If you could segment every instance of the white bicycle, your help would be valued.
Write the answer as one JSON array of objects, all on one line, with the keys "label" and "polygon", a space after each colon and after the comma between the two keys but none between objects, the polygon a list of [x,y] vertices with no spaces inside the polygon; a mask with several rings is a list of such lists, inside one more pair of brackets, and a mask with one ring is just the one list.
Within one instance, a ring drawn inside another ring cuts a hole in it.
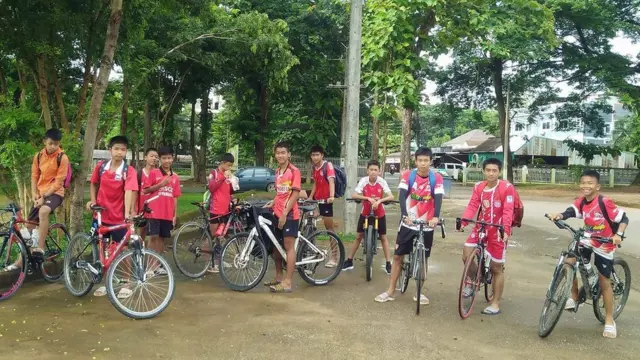
[{"label": "white bicycle", "polygon": [[[237,234],[226,242],[221,250],[220,274],[225,283],[234,291],[247,291],[253,288],[263,280],[268,267],[268,253],[266,245],[269,241],[281,255],[286,260],[286,252],[271,230],[273,222],[257,212],[254,205],[253,218],[257,220],[257,224],[251,231]],[[325,285],[331,282],[340,274],[345,255],[344,245],[335,233],[327,231],[316,231],[307,238],[299,232],[294,244],[296,255],[296,261],[295,265],[301,277],[311,285]]]}]

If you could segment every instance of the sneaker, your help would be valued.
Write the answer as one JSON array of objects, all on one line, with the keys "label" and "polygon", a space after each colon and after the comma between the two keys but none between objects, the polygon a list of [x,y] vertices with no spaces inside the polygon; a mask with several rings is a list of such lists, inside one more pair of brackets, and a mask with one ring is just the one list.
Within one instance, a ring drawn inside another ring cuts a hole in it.
[{"label": "sneaker", "polygon": [[385,271],[387,275],[390,275],[392,270],[392,264],[389,262],[387,262],[385,266]]},{"label": "sneaker", "polygon": [[344,263],[342,269],[342,271],[351,270],[355,269],[354,268],[353,261],[352,259],[347,259]]}]

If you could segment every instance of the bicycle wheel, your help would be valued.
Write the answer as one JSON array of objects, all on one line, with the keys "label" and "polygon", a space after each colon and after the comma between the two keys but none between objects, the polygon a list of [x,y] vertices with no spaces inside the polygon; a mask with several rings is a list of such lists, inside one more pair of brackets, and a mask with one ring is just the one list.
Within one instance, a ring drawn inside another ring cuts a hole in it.
[{"label": "bicycle wheel", "polygon": [[399,278],[400,285],[399,289],[402,294],[403,294],[407,291],[409,281],[411,277],[411,268],[410,264],[412,259],[411,254],[409,254],[409,258],[407,262],[406,258],[403,262],[401,269],[401,275]]},{"label": "bicycle wheel", "polygon": [[8,299],[16,293],[23,283],[26,277],[26,271],[28,266],[27,259],[27,252],[22,242],[11,232],[11,235],[4,238],[0,244],[0,300],[4,300]]},{"label": "bicycle wheel", "polygon": [[481,279],[481,272],[482,260],[480,251],[477,247],[470,255],[465,263],[459,289],[458,306],[459,315],[463,319],[468,318],[471,313],[477,292],[479,290]]},{"label": "bicycle wheel", "polygon": [[71,238],[64,257],[64,267],[63,272],[64,276],[65,286],[70,293],[77,297],[83,296],[90,292],[94,284],[94,275],[87,269],[78,268],[78,263],[87,263],[93,265],[98,264],[99,256],[98,246],[92,238],[88,234],[82,233],[77,233]]},{"label": "bicycle wheel", "polygon": [[494,296],[493,287],[491,284],[491,282],[493,274],[492,274],[490,268],[489,271],[484,274],[483,278],[483,282],[485,298],[488,303],[492,302]]},{"label": "bicycle wheel", "polygon": [[[629,266],[624,259],[615,258],[610,279],[613,291],[614,303],[614,312],[613,316],[614,320],[621,314],[626,304],[631,288],[631,275]],[[599,321],[604,324],[605,322],[606,313],[604,307],[604,302],[601,294],[593,303],[594,314]]]},{"label": "bicycle wheel", "polygon": [[199,222],[187,222],[181,226],[174,236],[173,241],[173,248],[172,252],[174,261],[179,271],[187,277],[196,279],[202,277],[212,263],[213,243],[208,230]]},{"label": "bicycle wheel", "polygon": [[45,241],[44,256],[44,261],[41,265],[41,271],[45,280],[49,282],[57,282],[61,277],[64,270],[64,251],[68,248],[70,240],[69,234],[65,226],[61,224],[52,224],[49,228],[48,234]]},{"label": "bicycle wheel", "polygon": [[240,233],[227,241],[222,247],[220,264],[220,275],[223,280],[232,290],[239,291],[247,291],[255,287],[263,278],[266,272],[268,265],[268,254],[265,246],[257,235],[251,235],[254,233]]},{"label": "bicycle wheel", "polygon": [[556,269],[549,288],[547,292],[546,299],[540,316],[539,323],[538,335],[543,338],[548,336],[553,330],[561,316],[570,293],[574,277],[574,267],[564,264]]},{"label": "bicycle wheel", "polygon": [[371,224],[367,229],[366,234],[365,249],[366,247],[366,262],[365,266],[366,270],[366,281],[370,281],[372,277],[373,267],[373,262],[375,242],[374,238],[375,234],[375,230]]},{"label": "bicycle wheel", "polygon": [[[113,306],[122,314],[132,319],[148,319],[156,316],[166,309],[172,300],[175,292],[175,284],[173,275],[170,265],[161,255],[149,249],[132,249],[121,253],[114,261],[109,268],[106,279],[106,288],[109,299]],[[166,275],[155,275],[155,271],[161,267],[167,271]],[[123,297],[125,289],[130,290],[130,296]]]},{"label": "bicycle wheel", "polygon": [[[308,284],[318,286],[327,284],[334,280],[340,273],[345,259],[345,251],[343,243],[335,233],[324,230],[314,233],[308,240],[313,246],[306,242],[302,242],[299,247],[297,252],[296,263],[309,262],[297,266],[299,274]],[[335,265],[330,261],[334,260]],[[321,266],[322,262],[325,265]]]},{"label": "bicycle wheel", "polygon": [[420,315],[420,311],[421,289],[424,281],[425,275],[424,273],[425,269],[425,257],[424,250],[419,250],[416,254],[416,263],[415,261],[416,267],[415,271],[416,289],[416,315]]}]

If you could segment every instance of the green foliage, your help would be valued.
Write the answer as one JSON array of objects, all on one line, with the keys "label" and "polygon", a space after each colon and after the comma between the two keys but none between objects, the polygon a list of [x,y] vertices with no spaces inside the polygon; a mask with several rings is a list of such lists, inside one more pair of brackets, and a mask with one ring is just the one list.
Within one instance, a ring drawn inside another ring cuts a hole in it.
[{"label": "green foliage", "polygon": [[579,141],[567,139],[562,142],[568,146],[571,151],[577,151],[580,156],[585,159],[587,164],[594,159],[596,155],[600,155],[605,156],[609,155],[613,157],[619,156],[621,152],[618,148],[615,147],[601,146],[593,144],[579,142]]},{"label": "green foliage", "polygon": [[412,129],[417,141],[418,145],[425,145],[433,147],[440,146],[445,142],[475,129],[480,129],[491,135],[499,136],[499,124],[497,112],[486,110],[482,111],[478,110],[464,109],[448,104],[443,103],[436,105],[429,105],[420,107],[416,115],[416,121],[412,122]]}]

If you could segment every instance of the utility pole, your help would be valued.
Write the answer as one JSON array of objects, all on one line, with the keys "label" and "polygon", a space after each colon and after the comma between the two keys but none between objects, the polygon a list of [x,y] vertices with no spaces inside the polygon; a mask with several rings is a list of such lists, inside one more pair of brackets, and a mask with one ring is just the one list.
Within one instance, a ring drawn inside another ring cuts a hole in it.
[{"label": "utility pole", "polygon": [[510,80],[507,83],[507,91],[505,111],[505,122],[504,126],[503,147],[503,153],[504,157],[503,162],[503,179],[508,180],[509,171],[510,155],[510,92]]},{"label": "utility pole", "polygon": [[[349,40],[347,72],[348,70],[347,95],[347,111],[346,128],[341,129],[345,132],[344,141],[345,143],[344,166],[347,177],[347,191],[352,191],[358,183],[358,160],[359,126],[360,88],[361,64],[361,45],[362,23],[362,14],[363,0],[351,0]],[[356,204],[351,202],[345,202],[344,209],[344,233],[355,233],[356,229],[356,217],[357,213]]]}]

